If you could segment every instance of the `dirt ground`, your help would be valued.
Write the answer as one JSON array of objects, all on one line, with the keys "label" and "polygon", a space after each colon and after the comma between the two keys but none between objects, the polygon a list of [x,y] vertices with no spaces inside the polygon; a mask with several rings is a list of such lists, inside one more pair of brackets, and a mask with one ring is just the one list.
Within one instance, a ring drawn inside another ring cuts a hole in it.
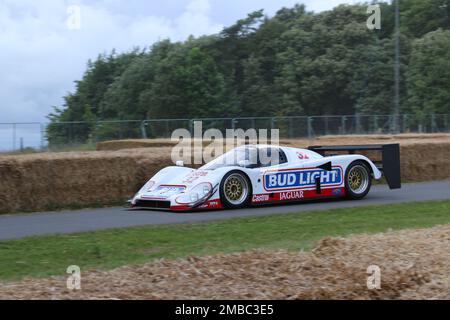
[{"label": "dirt ground", "polygon": [[[8,213],[26,211],[41,211],[57,209],[103,205],[115,205],[126,202],[146,181],[162,168],[173,164],[171,160],[172,147],[167,145],[170,141],[165,140],[137,141],[118,141],[108,142],[111,148],[121,150],[109,151],[71,152],[0,156],[0,213]],[[450,134],[430,134],[424,135],[410,134],[393,136],[388,135],[366,136],[326,136],[311,140],[281,140],[280,145],[299,147],[306,147],[312,145],[361,144],[386,143],[401,143],[401,161],[402,179],[409,181],[420,181],[446,179],[450,179]],[[136,146],[130,150],[121,148]]]},{"label": "dirt ground", "polygon": [[[0,284],[0,299],[450,299],[450,225],[426,229],[408,230],[372,235],[359,235],[342,238],[326,238],[320,241],[312,252],[258,251],[174,260],[161,260],[137,267],[129,266],[110,271],[90,271],[82,273],[81,285],[83,290],[73,292],[66,290],[66,277],[54,277],[47,279],[26,279],[18,283]],[[367,268],[372,265],[378,266],[381,271],[381,289],[368,290],[367,285],[368,276]]]}]

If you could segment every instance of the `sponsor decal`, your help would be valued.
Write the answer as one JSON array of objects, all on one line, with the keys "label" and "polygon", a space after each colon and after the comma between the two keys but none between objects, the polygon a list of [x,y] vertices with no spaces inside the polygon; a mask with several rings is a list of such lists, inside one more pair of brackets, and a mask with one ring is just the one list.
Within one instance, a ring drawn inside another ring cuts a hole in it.
[{"label": "sponsor decal", "polygon": [[280,193],[280,199],[281,201],[286,200],[303,199],[304,197],[304,192],[302,191],[292,191],[288,192],[284,192]]},{"label": "sponsor decal", "polygon": [[254,195],[252,201],[254,203],[268,203],[280,201],[294,201],[298,200],[319,198],[330,197],[338,195],[342,197],[345,193],[345,188],[327,188],[323,189],[321,194],[317,194],[316,190],[295,190],[285,191],[279,192]]},{"label": "sponsor decal", "polygon": [[270,198],[268,194],[263,194],[261,195],[254,195],[252,201],[253,202],[265,202],[269,201],[269,197]]},{"label": "sponsor decal", "polygon": [[334,185],[336,186],[342,184],[342,169],[339,167],[334,167],[332,171],[328,171],[320,169],[307,169],[295,171],[282,171],[269,173],[264,176],[264,187],[266,190],[283,189],[303,188],[308,187],[314,187],[316,184],[316,179],[319,178],[322,186],[329,186]]},{"label": "sponsor decal", "polygon": [[175,194],[181,193],[185,191],[186,187],[184,186],[183,186],[162,185],[157,188],[148,194],[146,194],[141,198],[145,198],[149,199],[151,198],[158,199],[166,199],[171,196]]},{"label": "sponsor decal", "polygon": [[[211,200],[196,208],[199,209],[218,209],[222,208],[221,201],[219,200]],[[187,205],[173,205],[175,206],[171,206],[171,210],[179,211],[184,210],[192,210],[193,208]]]},{"label": "sponsor decal", "polygon": [[204,177],[208,175],[210,173],[207,171],[196,171],[190,174],[192,176],[200,177]]},{"label": "sponsor decal", "polygon": [[200,208],[220,208],[221,206],[220,202],[217,200],[213,200],[209,201],[199,207]]},{"label": "sponsor decal", "polygon": [[164,194],[171,193],[171,194],[176,193],[180,193],[184,191],[185,191],[186,187],[184,186],[177,186],[161,185],[154,191],[160,194]]},{"label": "sponsor decal", "polygon": [[184,183],[191,184],[197,180],[202,177],[205,177],[210,173],[206,171],[196,171],[191,173],[190,173],[183,182]]}]

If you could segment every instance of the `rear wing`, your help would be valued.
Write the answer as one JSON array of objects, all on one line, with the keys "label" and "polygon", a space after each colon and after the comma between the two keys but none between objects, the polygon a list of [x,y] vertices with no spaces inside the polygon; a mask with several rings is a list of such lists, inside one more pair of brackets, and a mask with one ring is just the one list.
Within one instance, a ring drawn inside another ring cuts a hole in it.
[{"label": "rear wing", "polygon": [[308,148],[310,150],[320,154],[325,157],[328,152],[346,152],[349,154],[354,154],[360,151],[381,151],[381,161],[373,161],[379,170],[383,172],[390,189],[397,189],[401,188],[400,152],[400,148],[399,144],[378,144],[376,145],[353,145],[331,146],[312,146]]}]

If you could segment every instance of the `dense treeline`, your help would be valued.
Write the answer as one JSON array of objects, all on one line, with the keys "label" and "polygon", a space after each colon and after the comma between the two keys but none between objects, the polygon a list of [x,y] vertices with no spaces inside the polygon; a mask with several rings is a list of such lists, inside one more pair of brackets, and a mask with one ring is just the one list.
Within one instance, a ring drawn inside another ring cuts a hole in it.
[{"label": "dense treeline", "polygon": [[[217,34],[175,43],[165,39],[144,50],[138,49],[122,54],[113,53],[101,55],[94,61],[90,62],[82,80],[76,82],[76,91],[65,97],[65,106],[48,116],[52,123],[70,121],[86,121],[87,124],[74,133],[81,141],[87,139],[92,129],[91,124],[98,120],[112,120],[217,117],[363,114],[390,114],[394,106],[394,5],[381,2],[381,30],[369,30],[365,24],[368,18],[367,5],[341,5],[330,11],[319,13],[308,12],[303,5],[282,9],[272,18],[265,16],[262,10],[253,13]],[[401,111],[419,115],[425,113],[450,113],[450,0],[404,0],[400,2],[401,22]],[[53,125],[49,131],[50,139],[57,136],[61,126]]]}]

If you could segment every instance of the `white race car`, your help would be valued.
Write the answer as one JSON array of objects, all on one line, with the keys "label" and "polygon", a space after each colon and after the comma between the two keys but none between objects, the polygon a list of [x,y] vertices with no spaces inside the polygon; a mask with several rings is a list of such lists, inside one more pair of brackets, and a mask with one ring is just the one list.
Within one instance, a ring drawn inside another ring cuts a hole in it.
[{"label": "white race car", "polygon": [[[233,149],[198,169],[185,168],[181,162],[178,166],[165,168],[152,177],[130,201],[132,207],[180,211],[227,208],[232,209],[262,204],[324,198],[338,198],[361,199],[367,195],[371,187],[372,178],[381,179],[383,172],[390,189],[401,188],[400,171],[400,153],[398,143],[388,145],[375,145],[312,147],[305,149],[267,145],[246,145]],[[381,151],[381,161],[372,161],[366,156],[355,154],[356,151]],[[346,153],[348,154],[327,154],[330,152]]]}]

